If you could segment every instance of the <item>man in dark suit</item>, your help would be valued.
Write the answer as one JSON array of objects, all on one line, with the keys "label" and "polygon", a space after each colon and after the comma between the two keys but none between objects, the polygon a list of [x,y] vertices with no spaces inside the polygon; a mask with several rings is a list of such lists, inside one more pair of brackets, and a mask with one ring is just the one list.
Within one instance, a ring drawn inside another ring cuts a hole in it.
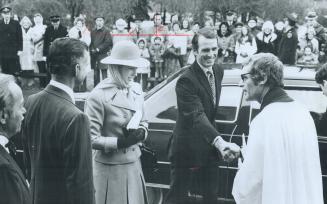
[{"label": "man in dark suit", "polygon": [[169,149],[169,156],[171,163],[171,178],[170,189],[166,199],[166,203],[174,203],[183,204],[189,203],[188,198],[188,192],[190,188],[191,173],[195,173],[200,176],[198,185],[203,196],[203,203],[207,204],[216,203],[218,192],[217,188],[218,180],[218,169],[219,151],[225,161],[230,161],[236,158],[239,153],[239,148],[236,144],[226,142],[221,138],[220,134],[215,127],[215,116],[217,111],[220,95],[221,87],[221,83],[223,76],[223,68],[214,64],[218,51],[217,41],[215,32],[209,28],[202,28],[194,37],[192,41],[193,50],[196,57],[196,60],[177,81],[176,88],[178,111],[178,118]]},{"label": "man in dark suit", "polygon": [[107,28],[104,27],[104,17],[100,16],[99,16],[95,18],[95,22],[96,26],[95,27],[91,32],[91,42],[90,46],[91,58],[91,67],[94,71],[94,86],[96,86],[101,80],[100,75],[100,71],[103,79],[107,78],[107,65],[101,64],[100,61],[107,56],[113,45],[112,38],[110,32]]},{"label": "man in dark suit", "polygon": [[23,105],[24,101],[22,91],[17,84],[15,84],[13,76],[4,74],[0,74],[0,187],[1,185],[0,194],[0,204],[31,204],[31,197],[27,182],[23,173],[14,160],[9,154],[10,151],[7,144],[10,144],[9,139],[18,132],[20,131],[23,118],[23,115],[26,111]]},{"label": "man in dark suit", "polygon": [[87,73],[90,69],[90,59],[87,45],[80,40],[68,38],[59,38],[54,41],[50,48],[48,58],[49,68],[52,79],[49,84],[43,91],[31,96],[27,99],[26,106],[27,113],[22,128],[22,133],[26,163],[30,165],[31,190],[34,204],[57,204],[61,203],[80,204],[92,204],[94,201],[94,193],[92,172],[91,147],[89,124],[88,117],[76,107],[74,103],[73,88],[75,83],[81,83],[85,78]]},{"label": "man in dark suit", "polygon": [[66,37],[68,34],[67,28],[60,23],[60,16],[58,15],[54,15],[50,17],[51,25],[47,27],[45,32],[44,35],[44,41],[43,54],[46,58],[48,55],[50,46],[55,39],[63,37]]},{"label": "man in dark suit", "polygon": [[[315,79],[316,81],[322,89],[323,95],[327,96],[327,64],[325,64],[316,72]],[[315,117],[314,117],[318,135],[325,136],[327,136],[327,109],[323,114],[319,114]]]},{"label": "man in dark suit", "polygon": [[11,8],[7,6],[0,8],[0,10],[3,18],[0,22],[0,62],[3,74],[4,73],[13,75],[18,73],[20,70],[19,60],[19,56],[22,52],[23,43],[22,40],[22,32],[21,27],[17,21],[11,19]]}]

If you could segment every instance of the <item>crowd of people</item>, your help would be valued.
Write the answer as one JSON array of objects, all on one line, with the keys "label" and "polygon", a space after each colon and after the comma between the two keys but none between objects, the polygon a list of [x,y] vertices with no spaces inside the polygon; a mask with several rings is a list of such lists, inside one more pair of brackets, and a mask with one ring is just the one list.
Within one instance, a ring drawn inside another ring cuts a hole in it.
[{"label": "crowd of people", "polygon": [[[161,15],[155,15],[154,36],[138,32],[136,37],[143,35],[149,38],[137,38],[136,44],[125,28],[125,21],[120,19],[116,21],[117,31],[111,32],[104,27],[104,17],[95,18],[96,28],[89,33],[85,27],[85,21],[81,18],[76,18],[74,27],[68,30],[60,24],[60,16],[51,16],[51,26],[46,27],[41,24],[33,30],[44,31],[42,57],[35,61],[45,65],[46,80],[44,89],[24,100],[22,90],[15,82],[17,67],[17,56],[22,62],[26,46],[18,41],[12,48],[1,46],[1,67],[4,74],[0,72],[0,185],[0,203],[13,204],[75,203],[82,204],[105,203],[134,204],[148,204],[148,199],[140,160],[141,152],[139,144],[146,140],[148,133],[148,122],[146,118],[142,85],[133,81],[137,75],[142,82],[144,76],[151,68],[151,52],[163,53],[163,57],[154,58],[155,74],[173,72],[176,67],[165,67],[166,59],[174,55],[175,63],[181,66],[186,62],[187,47],[176,47],[183,41],[172,38],[190,36],[177,33],[169,35],[167,27],[160,22]],[[218,109],[224,73],[221,63],[232,57],[231,51],[220,47],[228,46],[231,41],[218,40],[228,32],[229,21],[220,24],[218,32],[212,28],[209,21],[191,37],[191,45],[194,59],[190,66],[177,81],[175,90],[177,96],[178,116],[168,149],[168,156],[171,163],[170,187],[164,202],[172,204],[188,204],[191,179],[194,172],[200,176],[199,187],[203,204],[217,204],[219,168],[216,162],[224,159],[227,163],[239,158],[239,169],[234,180],[232,193],[237,204],[313,203],[323,204],[322,180],[316,127],[325,127],[326,113],[315,122],[308,110],[289,96],[283,89],[283,61],[291,58],[280,56],[280,52],[289,53],[292,49],[286,41],[297,42],[295,27],[295,16],[289,15],[285,21],[287,29],[280,40],[279,58],[272,53],[257,53],[261,47],[254,35],[248,35],[253,31],[242,25],[240,37],[236,39],[234,60],[243,64],[241,77],[245,100],[261,103],[259,114],[251,121],[248,142],[241,147],[234,143],[225,141],[216,127],[215,119]],[[32,23],[23,16],[22,30],[17,21],[10,20],[11,7],[2,7],[3,19],[0,24],[0,34],[7,40],[24,40],[30,29],[25,29]],[[86,100],[84,113],[76,107],[73,88],[80,88],[92,66],[95,71],[96,86]],[[21,136],[24,152],[25,170],[21,170],[9,153],[14,152],[9,141],[18,132]],[[316,80],[326,95],[327,64],[316,73]],[[262,37],[267,37],[265,31],[274,24],[268,22],[263,25]],[[267,52],[276,44],[261,48]],[[179,23],[172,23],[173,29],[178,30]],[[152,38],[154,45],[147,45]],[[40,13],[33,18],[41,18]],[[4,55],[5,51],[14,55]],[[2,45],[6,42],[0,37]],[[29,63],[22,63],[29,67]]]},{"label": "crowd of people", "polygon": [[[141,20],[136,18],[127,22],[121,18],[117,20],[114,25],[106,27],[104,17],[99,16],[94,19],[94,28],[87,24],[84,16],[74,18],[74,25],[70,28],[63,26],[59,15],[50,16],[51,25],[44,25],[42,15],[38,13],[33,14],[33,22],[28,16],[23,16],[19,23],[11,18],[11,7],[3,7],[1,11],[4,20],[0,34],[1,38],[1,63],[4,73],[19,74],[28,78],[21,82],[29,87],[33,85],[34,80],[28,77],[33,72],[42,73],[48,76],[41,77],[41,88],[49,82],[49,77],[46,67],[46,59],[49,47],[54,39],[66,36],[78,39],[84,42],[89,46],[91,55],[91,67],[94,71],[94,87],[108,75],[107,66],[101,64],[100,60],[107,56],[115,43],[124,40],[134,41],[141,50],[142,57],[149,60],[151,64],[147,67],[140,67],[137,71],[137,81],[142,83],[143,90],[148,90],[151,86],[150,82],[163,80],[183,66],[192,64],[195,59],[192,49],[192,39],[201,27],[207,27],[215,30],[218,43],[218,57],[215,63],[242,63],[249,57],[256,53],[268,52],[278,56],[284,64],[299,64],[313,66],[327,62],[327,33],[325,28],[317,22],[318,15],[313,11],[308,12],[302,24],[295,13],[286,14],[282,21],[274,22],[256,17],[250,17],[246,22],[242,22],[237,13],[229,11],[222,17],[214,19],[209,16],[204,17],[203,25],[188,17],[182,19],[175,15],[171,16],[169,23],[158,13],[154,14],[153,19],[149,21]],[[85,81],[82,87],[75,87],[75,91],[86,91]],[[4,27],[13,27],[10,31]],[[7,36],[8,31],[11,37]]]}]

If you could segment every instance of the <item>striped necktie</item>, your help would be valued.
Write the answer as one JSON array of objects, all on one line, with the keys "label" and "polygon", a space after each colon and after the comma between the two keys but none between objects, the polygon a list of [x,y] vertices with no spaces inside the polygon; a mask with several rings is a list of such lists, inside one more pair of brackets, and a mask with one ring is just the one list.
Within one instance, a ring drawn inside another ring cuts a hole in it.
[{"label": "striped necktie", "polygon": [[213,103],[216,104],[216,94],[215,83],[214,76],[212,71],[208,71],[206,72],[209,83],[211,90],[213,98]]}]

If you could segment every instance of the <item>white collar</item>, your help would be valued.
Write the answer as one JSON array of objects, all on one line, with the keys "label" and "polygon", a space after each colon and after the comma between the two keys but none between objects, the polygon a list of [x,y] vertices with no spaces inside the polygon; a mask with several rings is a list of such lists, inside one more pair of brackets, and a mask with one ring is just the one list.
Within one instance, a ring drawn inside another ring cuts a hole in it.
[{"label": "white collar", "polygon": [[73,103],[75,104],[74,93],[72,89],[66,85],[57,81],[53,80],[52,81],[51,79],[49,84],[58,88],[62,90],[68,94],[71,98]]},{"label": "white collar", "polygon": [[4,146],[9,142],[9,141],[7,137],[0,135],[0,145],[4,147],[3,148],[9,153],[9,151],[7,147]]},{"label": "white collar", "polygon": [[212,67],[207,68],[203,66],[197,61],[198,64],[205,74],[207,77],[207,71],[211,71],[209,72],[213,73],[213,71]]}]

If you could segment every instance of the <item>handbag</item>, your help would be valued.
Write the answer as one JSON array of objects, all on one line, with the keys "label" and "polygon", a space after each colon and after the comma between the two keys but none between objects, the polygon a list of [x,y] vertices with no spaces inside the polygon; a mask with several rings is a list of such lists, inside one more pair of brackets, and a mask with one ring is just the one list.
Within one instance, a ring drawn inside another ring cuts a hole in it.
[{"label": "handbag", "polygon": [[154,150],[148,147],[144,144],[142,143],[140,146],[141,154],[141,158],[140,156],[141,161],[142,169],[145,175],[146,174],[150,174],[154,173],[158,170],[157,165],[157,159],[156,154]]}]

